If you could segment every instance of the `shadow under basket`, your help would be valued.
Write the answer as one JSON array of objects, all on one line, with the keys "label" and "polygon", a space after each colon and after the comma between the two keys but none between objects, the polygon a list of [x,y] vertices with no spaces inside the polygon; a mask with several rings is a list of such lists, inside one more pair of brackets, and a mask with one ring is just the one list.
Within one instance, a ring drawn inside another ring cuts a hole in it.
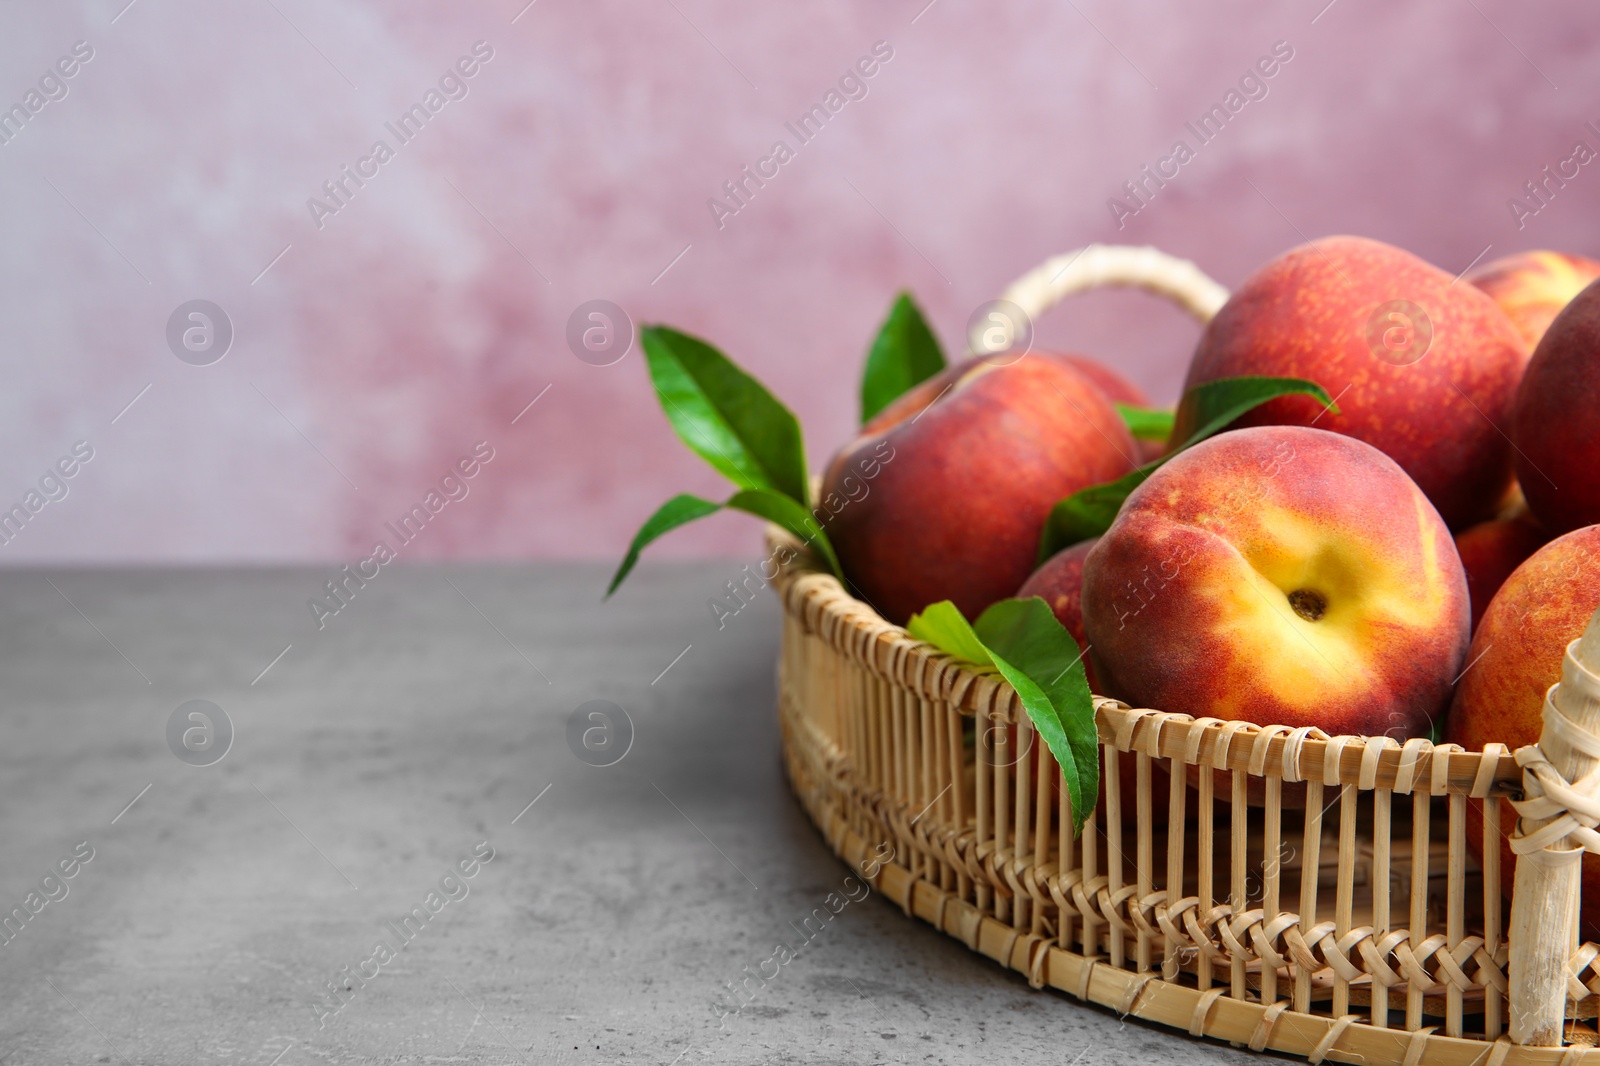
[{"label": "shadow under basket", "polygon": [[[911,638],[844,591],[789,535],[773,528],[768,543],[800,553],[772,581],[785,607],[777,689],[785,765],[795,793],[835,853],[902,909],[1029,980],[1129,1016],[1252,1048],[1323,1060],[1400,1066],[1600,1063],[1596,1042],[1600,946],[1584,944],[1567,953],[1564,1047],[1511,1042],[1510,873],[1501,869],[1499,840],[1468,841],[1468,802],[1485,805],[1484,834],[1497,836],[1502,804],[1523,793],[1523,769],[1502,745],[1478,753],[1416,739],[1329,737],[1318,730],[1199,719],[1095,699],[1105,797],[1076,839],[1055,763],[1009,685]],[[1288,791],[1304,794],[1303,806],[1283,802]]]}]

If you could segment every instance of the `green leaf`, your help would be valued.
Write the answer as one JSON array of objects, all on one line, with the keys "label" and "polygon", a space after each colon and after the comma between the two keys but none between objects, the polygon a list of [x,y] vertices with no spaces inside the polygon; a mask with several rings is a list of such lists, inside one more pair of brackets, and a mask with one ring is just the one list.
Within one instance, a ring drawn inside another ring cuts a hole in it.
[{"label": "green leaf", "polygon": [[729,499],[725,506],[752,514],[777,524],[816,549],[835,575],[843,581],[842,570],[827,535],[811,512],[792,499],[774,491],[761,489],[742,490]]},{"label": "green leaf", "polygon": [[983,612],[974,626],[976,634],[990,651],[1003,675],[1008,664],[1039,688],[1041,699],[1032,699],[1009,674],[1006,678],[1017,688],[1034,726],[1060,765],[1071,801],[1075,835],[1080,834],[1085,820],[1094,808],[1099,784],[1098,740],[1093,703],[1079,646],[1042,598],[1001,600]]},{"label": "green leaf", "polygon": [[833,548],[822,528],[805,508],[786,496],[771,490],[741,490],[722,504],[688,494],[680,494],[659,508],[644,524],[633,540],[605,594],[608,599],[634,567],[643,548],[662,535],[678,527],[726,508],[743,511],[779,525],[816,549],[835,575],[843,581],[842,571]]},{"label": "green leaf", "polygon": [[921,612],[913,615],[906,625],[907,632],[916,639],[922,640],[959,659],[985,666],[994,665],[988,652],[958,608],[949,599],[929,605]]},{"label": "green leaf", "polygon": [[1041,565],[1061,550],[1102,534],[1109,528],[1127,497],[1165,461],[1164,456],[1114,481],[1085,488],[1056,503],[1048,514],[1041,535],[1037,564]]},{"label": "green leaf", "polygon": [[1132,435],[1137,439],[1161,442],[1169,440],[1174,424],[1174,413],[1170,411],[1116,403],[1115,406]]},{"label": "green leaf", "polygon": [[1127,496],[1174,454],[1218,433],[1247,412],[1279,396],[1299,394],[1313,396],[1335,414],[1340,410],[1321,386],[1306,379],[1246,376],[1206,382],[1190,390],[1179,405],[1174,419],[1174,432],[1188,431],[1180,448],[1114,481],[1088,487],[1057,503],[1052,509],[1041,532],[1038,559],[1040,564],[1065,548],[1104,533],[1110,527]]},{"label": "green leaf", "polygon": [[1320,384],[1304,379],[1283,377],[1243,376],[1206,382],[1188,391],[1177,409],[1176,425],[1186,430],[1194,427],[1184,440],[1181,447],[1188,447],[1219,432],[1250,410],[1280,396],[1296,394],[1310,395],[1320,401],[1335,415],[1341,412]]},{"label": "green leaf", "polygon": [[742,489],[769,489],[790,497],[803,507],[809,507],[810,495],[800,427],[794,415],[761,385],[708,343],[666,327],[652,326],[641,330],[641,339],[652,380],[667,416],[682,441]]},{"label": "green leaf", "polygon": [[1075,836],[1079,834],[1096,801],[1099,784],[1098,743],[1093,704],[1078,646],[1042,598],[1002,600],[988,608],[971,627],[950,601],[940,601],[914,616],[906,627],[909,634],[932,644],[951,655],[982,666],[993,666],[1015,689],[1034,726],[1060,766],[1071,805]]},{"label": "green leaf", "polygon": [[680,494],[671,499],[648,518],[634,538],[604,594],[607,599],[613,594],[635,565],[643,548],[665,533],[690,522],[718,511],[722,505],[688,494]]},{"label": "green leaf", "polygon": [[945,359],[938,342],[909,293],[902,292],[896,300],[869,350],[861,384],[861,419],[864,424],[909,389],[944,369]]}]

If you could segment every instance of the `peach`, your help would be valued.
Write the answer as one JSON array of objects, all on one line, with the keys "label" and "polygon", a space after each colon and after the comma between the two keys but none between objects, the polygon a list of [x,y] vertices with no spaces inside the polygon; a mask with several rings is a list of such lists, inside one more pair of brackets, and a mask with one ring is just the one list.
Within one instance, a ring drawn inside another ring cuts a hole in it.
[{"label": "peach", "polygon": [[[1097,537],[1062,550],[1041,565],[1016,594],[1020,598],[1039,596],[1049,604],[1057,618],[1087,655],[1088,648],[1081,608],[1083,564]],[[1136,757],[1131,753],[1118,753],[1123,810],[1129,817],[1135,811],[1138,797]],[[1152,814],[1157,824],[1165,824],[1168,810],[1166,795],[1168,773],[1161,761],[1152,761],[1150,768],[1150,786],[1153,799]],[[1101,691],[1090,660],[1084,659],[1087,682],[1092,692]],[[1102,777],[1097,805],[1103,810],[1105,799],[1105,781]],[[1055,783],[1059,789],[1059,774]]]},{"label": "peach", "polygon": [[[1087,647],[1081,608],[1081,593],[1084,560],[1097,540],[1091,539],[1062,550],[1041,565],[1016,594],[1020,598],[1039,596],[1050,605],[1056,617],[1086,653]],[[1119,752],[1120,792],[1124,812],[1131,818],[1137,803],[1137,761],[1134,754]],[[1152,815],[1157,824],[1165,824],[1168,808],[1166,797],[1168,775],[1161,761],[1152,761],[1150,768],[1150,787],[1153,798]],[[1092,692],[1100,692],[1091,661],[1084,660],[1088,684]],[[1098,809],[1105,809],[1105,780],[1102,776],[1097,803]],[[1059,792],[1060,778],[1058,773],[1054,782]],[[1009,735],[1014,746],[1016,734],[1013,730]]]},{"label": "peach", "polygon": [[[1098,537],[1064,549],[1050,558],[1033,573],[1015,595],[1020,598],[1039,596],[1050,606],[1057,619],[1069,632],[1082,650],[1086,652],[1088,644],[1084,628],[1081,604],[1084,561]],[[1098,689],[1090,662],[1086,661],[1085,666],[1091,691]]]},{"label": "peach", "polygon": [[[822,504],[832,513],[825,526],[853,590],[889,621],[900,624],[929,604],[949,598],[970,619],[994,602],[1013,595],[1034,569],[1042,525],[1052,505],[1079,489],[1118,478],[1134,467],[1135,443],[1106,395],[1068,361],[1040,354],[1003,366],[978,358],[950,368],[916,387],[887,407],[832,459],[823,480]],[[864,478],[862,463],[874,456],[880,463],[875,477]]]},{"label": "peach", "polygon": [[[1513,749],[1539,740],[1545,692],[1560,679],[1564,650],[1582,632],[1600,602],[1600,526],[1590,526],[1562,535],[1538,550],[1508,577],[1484,614],[1471,643],[1469,666],[1457,687],[1443,736],[1475,752],[1488,743],[1502,743]],[[1600,857],[1585,855],[1583,862],[1584,936],[1600,937]],[[1501,869],[1504,889],[1510,893],[1514,858],[1504,834],[1512,832],[1516,816],[1509,803],[1501,803]],[[1484,822],[1481,805],[1473,800],[1468,806],[1469,846],[1480,856]]]},{"label": "peach", "polygon": [[1455,544],[1466,574],[1471,604],[1471,625],[1475,632],[1488,605],[1510,574],[1549,539],[1531,516],[1498,519],[1478,524],[1456,535]]},{"label": "peach", "polygon": [[1111,402],[1140,407],[1151,406],[1147,394],[1121,374],[1102,363],[1088,357],[1065,353],[1060,354],[1033,352],[1034,356],[1043,355],[1065,362],[1079,371],[1101,390]]},{"label": "peach", "polygon": [[1536,346],[1557,314],[1586,286],[1600,277],[1600,262],[1581,256],[1548,250],[1515,253],[1483,264],[1466,273],[1462,278],[1489,294],[1507,315],[1530,351]]},{"label": "peach", "polygon": [[1466,576],[1436,508],[1390,457],[1351,437],[1306,427],[1268,426],[1223,433],[1176,455],[1130,495],[1113,524],[1087,555],[1081,604],[1091,657],[1106,694],[1140,707],[1265,724],[1320,727],[1330,733],[1424,736],[1445,705],[1470,639]]},{"label": "peach", "polygon": [[1525,344],[1492,298],[1474,286],[1453,284],[1453,276],[1400,249],[1375,241],[1352,237],[1328,237],[1294,249],[1266,265],[1243,283],[1202,333],[1184,389],[1220,378],[1245,375],[1291,376],[1314,380],[1335,398],[1341,411],[1337,415],[1309,396],[1278,397],[1241,418],[1236,426],[1313,425],[1360,439],[1389,455],[1421,488],[1454,530],[1491,517],[1511,478],[1511,451],[1507,438],[1513,399],[1527,354]]},{"label": "peach", "polygon": [[[1067,362],[1086,376],[1114,403],[1137,407],[1151,407],[1150,401],[1146,393],[1118,372],[1091,358],[1069,354],[1058,354],[1051,357]],[[1139,452],[1135,457],[1140,465],[1160,457],[1166,451],[1166,442],[1138,439],[1135,444]]]},{"label": "peach", "polygon": [[1530,359],[1516,396],[1512,435],[1516,448],[1516,474],[1533,513],[1553,535],[1600,522],[1600,478],[1594,475],[1600,460],[1600,355],[1600,281],[1586,287],[1557,316]]}]

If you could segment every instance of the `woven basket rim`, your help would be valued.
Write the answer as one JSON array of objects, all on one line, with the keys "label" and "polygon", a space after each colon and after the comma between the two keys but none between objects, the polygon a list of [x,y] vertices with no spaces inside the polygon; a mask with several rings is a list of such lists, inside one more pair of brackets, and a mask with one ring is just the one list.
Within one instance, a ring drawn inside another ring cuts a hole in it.
[{"label": "woven basket rim", "polygon": [[[1484,797],[1520,794],[1523,775],[1510,748],[1492,743],[1477,753],[1451,743],[1435,744],[1422,737],[1400,742],[1388,736],[1329,735],[1313,727],[1262,726],[1131,706],[1096,694],[1096,722],[1101,741],[1125,752],[1137,752],[1214,769],[1243,771],[1254,776],[1339,785]],[[766,528],[768,555],[777,570],[770,579],[788,611],[804,626],[890,683],[919,697],[939,698],[992,721],[1011,723],[1028,721],[1016,691],[999,675],[951,657],[880,616],[869,604],[851,595],[803,540],[771,523]],[[794,554],[788,560],[776,559],[784,547]]]}]

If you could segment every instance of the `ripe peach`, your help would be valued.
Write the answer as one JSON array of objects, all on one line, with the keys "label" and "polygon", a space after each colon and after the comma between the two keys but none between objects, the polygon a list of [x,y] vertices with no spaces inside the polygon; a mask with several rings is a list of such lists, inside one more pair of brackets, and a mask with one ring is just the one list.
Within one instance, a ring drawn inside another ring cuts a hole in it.
[{"label": "ripe peach", "polygon": [[1133,406],[1148,407],[1150,402],[1145,392],[1121,374],[1102,363],[1089,357],[1066,353],[1048,353],[1036,352],[1032,355],[1046,355],[1066,363],[1079,371],[1101,390],[1112,402]]},{"label": "ripe peach", "polygon": [[1352,436],[1382,450],[1414,479],[1453,529],[1491,517],[1511,477],[1510,411],[1527,350],[1509,320],[1489,296],[1401,249],[1359,237],[1328,237],[1289,251],[1246,280],[1202,333],[1184,389],[1223,377],[1246,375],[1296,376],[1318,382],[1335,398],[1342,413],[1334,414],[1309,396],[1278,397],[1244,416],[1236,426],[1311,425]]},{"label": "ripe peach", "polygon": [[1511,435],[1517,449],[1516,472],[1531,511],[1555,535],[1600,522],[1600,478],[1594,475],[1600,460],[1600,434],[1597,430],[1596,404],[1600,404],[1600,281],[1586,287],[1558,314],[1533,354],[1518,389]]},{"label": "ripe peach", "polygon": [[[1062,550],[1041,565],[1017,593],[1018,597],[1040,596],[1049,604],[1057,618],[1087,655],[1088,647],[1081,608],[1082,579],[1084,562],[1098,537]],[[1125,815],[1131,817],[1136,808],[1138,793],[1136,756],[1130,752],[1119,753],[1120,793]],[[1152,761],[1150,768],[1150,787],[1153,799],[1152,814],[1157,824],[1165,824],[1168,812],[1167,793],[1168,772],[1160,761]],[[1091,692],[1102,692],[1090,660],[1085,657],[1084,667]],[[1102,777],[1098,801],[1099,809],[1104,809],[1106,783]]]},{"label": "ripe peach", "polygon": [[[1049,604],[1057,619],[1069,632],[1083,651],[1088,645],[1084,628],[1081,604],[1084,561],[1098,537],[1064,549],[1050,558],[1033,573],[1015,595],[1020,598],[1041,597]],[[1086,661],[1085,666],[1091,691],[1096,690],[1097,683],[1090,663]]]},{"label": "ripe peach", "polygon": [[1491,520],[1471,527],[1455,536],[1455,544],[1466,574],[1471,602],[1471,625],[1475,632],[1488,605],[1509,575],[1549,539],[1530,515],[1517,518]]},{"label": "ripe peach", "polygon": [[1439,513],[1396,463],[1371,446],[1343,435],[1305,427],[1269,426],[1223,433],[1177,455],[1132,493],[1113,524],[1087,555],[1081,602],[1092,661],[1107,694],[1137,706],[1263,724],[1320,727],[1331,733],[1423,736],[1447,701],[1470,638],[1466,577]]},{"label": "ripe peach", "polygon": [[1600,262],[1582,256],[1546,250],[1515,253],[1483,264],[1466,273],[1462,278],[1489,294],[1511,321],[1530,351],[1536,346],[1557,314],[1584,288],[1600,276]]},{"label": "ripe peach", "polygon": [[[957,365],[917,386],[881,412],[830,463],[823,480],[823,500],[847,499],[825,526],[853,589],[886,619],[899,624],[930,603],[949,598],[970,619],[997,600],[1013,595],[1033,570],[1043,523],[1052,505],[1079,489],[1120,477],[1132,469],[1135,443],[1105,394],[1068,361],[1039,354],[1002,366],[979,358]],[[876,477],[866,481],[858,473],[860,456],[875,455],[881,464]]]},{"label": "ripe peach", "polygon": [[[1581,634],[1600,601],[1600,526],[1590,526],[1560,536],[1537,551],[1508,577],[1487,608],[1473,639],[1468,660],[1470,665],[1459,682],[1445,727],[1444,738],[1476,752],[1488,743],[1500,742],[1513,749],[1539,740],[1545,692],[1560,679],[1565,646]],[[1600,856],[1584,856],[1585,937],[1600,936]],[[1483,819],[1481,805],[1474,801],[1468,804],[1468,841],[1475,854],[1481,851]],[[1504,890],[1510,892],[1514,857],[1505,838],[1501,839],[1501,866]],[[1508,803],[1501,803],[1503,834],[1511,833],[1517,816]]]},{"label": "ripe peach", "polygon": [[[1138,407],[1151,407],[1147,394],[1141,389],[1119,373],[1102,363],[1088,357],[1069,354],[1059,354],[1051,357],[1067,362],[1086,376],[1114,403]],[[1140,464],[1156,459],[1166,452],[1166,442],[1139,439],[1135,441],[1139,453],[1135,457]]]}]

